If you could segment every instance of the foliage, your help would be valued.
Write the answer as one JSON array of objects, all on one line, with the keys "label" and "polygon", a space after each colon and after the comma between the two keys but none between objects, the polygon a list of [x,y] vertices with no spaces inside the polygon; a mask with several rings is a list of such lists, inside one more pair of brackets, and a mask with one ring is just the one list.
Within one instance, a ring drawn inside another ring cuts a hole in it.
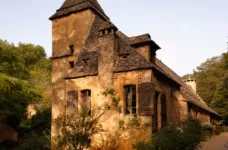
[{"label": "foliage", "polygon": [[200,126],[202,126],[202,131],[204,135],[208,135],[211,136],[213,132],[213,127],[211,123],[204,123]]},{"label": "foliage", "polygon": [[31,102],[36,102],[41,100],[42,99],[42,95],[37,91],[33,89],[31,84],[29,82],[5,75],[0,73],[0,84],[1,82],[0,89],[0,111],[1,109],[0,118],[0,122],[4,122],[4,120],[7,116],[12,114],[17,116],[20,118],[24,117],[24,116],[26,112],[26,106]]},{"label": "foliage", "polygon": [[31,126],[34,131],[38,134],[42,133],[47,130],[50,130],[51,128],[51,110],[50,108],[42,111],[38,111],[38,113],[32,117],[31,122]]},{"label": "foliage", "polygon": [[50,136],[51,122],[51,110],[49,109],[45,110],[43,110],[38,112],[35,116],[33,116],[31,120],[29,120],[23,121],[23,122],[18,130],[19,136],[19,140],[15,148],[15,150],[20,149],[33,149],[38,150],[43,149],[41,150],[46,150],[50,149],[50,140],[47,138]]},{"label": "foliage", "polygon": [[[226,115],[228,115],[228,64],[228,53],[224,53],[220,56],[211,58],[206,61],[199,66],[197,68],[194,72],[192,76],[197,79],[197,92],[205,101],[208,105],[214,109],[221,115],[225,118]],[[183,77],[190,76],[188,75],[187,75]]]},{"label": "foliage", "polygon": [[30,149],[35,150],[47,150],[51,149],[49,148],[50,143],[44,135],[40,136],[39,136],[35,134],[30,134],[30,135],[23,139],[19,141],[15,149],[15,150],[19,149],[20,150],[32,150]]},{"label": "foliage", "polygon": [[223,121],[223,125],[224,125],[228,126],[228,113],[226,116],[225,114]]},{"label": "foliage", "polygon": [[110,109],[117,110],[120,114],[122,111],[122,106],[118,103],[120,102],[120,98],[117,94],[113,88],[112,88],[105,90],[102,94],[111,99],[111,104],[107,104],[105,107],[110,110]]},{"label": "foliage", "polygon": [[79,111],[72,115],[67,116],[64,118],[59,118],[55,121],[59,126],[63,127],[61,131],[63,131],[58,135],[57,140],[58,144],[58,148],[62,149],[73,150],[82,150],[89,147],[91,143],[91,140],[92,136],[102,131],[102,127],[99,123],[98,125],[98,120],[103,114],[103,112],[97,112],[96,114],[94,110],[92,115],[89,115],[89,109],[81,109],[83,110]]},{"label": "foliage", "polygon": [[[39,145],[39,141],[43,135],[43,130],[50,129],[50,109],[51,105],[50,101],[51,95],[51,61],[47,58],[44,50],[41,46],[37,45],[29,44],[23,44],[21,43],[17,46],[6,41],[0,40],[0,124],[5,123],[14,127],[18,126],[18,122],[21,121],[20,125],[17,129],[19,136],[19,143],[15,144],[15,149],[24,149],[22,148],[17,148],[28,143],[34,143],[33,147],[27,149],[33,149]],[[38,114],[31,120],[26,118],[27,111],[26,109],[27,105],[33,103],[39,104],[43,107]],[[13,115],[19,121],[6,121]],[[39,128],[41,132],[31,137],[32,133],[36,133],[38,128]],[[37,146],[35,144],[37,139]],[[49,111],[45,110],[49,109]]]},{"label": "foliage", "polygon": [[152,136],[152,138],[148,141],[137,141],[134,145],[133,143],[133,148],[137,150],[158,150],[156,149],[163,150],[168,150],[166,149],[173,150],[192,150],[196,149],[199,145],[201,136],[201,126],[199,121],[195,119],[191,118],[189,118],[189,119],[181,123],[181,128],[177,126],[172,125],[168,125],[163,128]]}]

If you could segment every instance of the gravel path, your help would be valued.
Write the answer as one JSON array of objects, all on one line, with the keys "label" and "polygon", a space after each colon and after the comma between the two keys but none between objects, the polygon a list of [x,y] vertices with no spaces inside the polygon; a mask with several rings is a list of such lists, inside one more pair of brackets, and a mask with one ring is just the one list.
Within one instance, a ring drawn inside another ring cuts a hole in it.
[{"label": "gravel path", "polygon": [[213,137],[206,142],[202,142],[202,146],[201,150],[228,150],[228,132],[224,132],[226,133],[221,133],[220,135]]}]

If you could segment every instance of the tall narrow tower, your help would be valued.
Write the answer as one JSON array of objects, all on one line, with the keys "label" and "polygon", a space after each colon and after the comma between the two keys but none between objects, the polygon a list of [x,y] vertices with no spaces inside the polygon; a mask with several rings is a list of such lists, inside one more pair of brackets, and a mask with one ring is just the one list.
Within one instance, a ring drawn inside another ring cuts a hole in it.
[{"label": "tall narrow tower", "polygon": [[52,81],[53,85],[52,92],[52,126],[51,133],[54,138],[59,131],[59,128],[55,122],[55,119],[65,115],[66,113],[66,82],[65,77],[69,75],[70,72],[74,69],[75,63],[78,60],[80,52],[85,48],[85,43],[89,40],[93,40],[93,34],[99,34],[98,32],[92,33],[91,31],[97,15],[100,19],[105,21],[109,20],[109,19],[104,12],[96,0],[65,0],[61,7],[56,11],[56,13],[49,18],[52,22]]}]

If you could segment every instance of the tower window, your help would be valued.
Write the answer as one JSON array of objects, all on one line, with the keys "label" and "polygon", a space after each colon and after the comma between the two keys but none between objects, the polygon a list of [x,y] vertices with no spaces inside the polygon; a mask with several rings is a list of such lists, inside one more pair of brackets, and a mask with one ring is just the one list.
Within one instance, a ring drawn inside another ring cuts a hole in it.
[{"label": "tower window", "polygon": [[124,96],[125,102],[125,114],[127,114],[136,115],[137,113],[137,107],[136,92],[136,86],[134,85],[128,85],[130,86],[125,86],[124,88],[125,96],[124,94],[125,98]]},{"label": "tower window", "polygon": [[71,54],[75,53],[74,52],[74,45],[71,45],[69,46]]},{"label": "tower window", "polygon": [[91,115],[91,90],[83,90],[82,92],[81,90],[82,103],[84,108],[89,109],[88,115]]},{"label": "tower window", "polygon": [[70,61],[69,64],[70,68],[74,68],[74,61]]}]

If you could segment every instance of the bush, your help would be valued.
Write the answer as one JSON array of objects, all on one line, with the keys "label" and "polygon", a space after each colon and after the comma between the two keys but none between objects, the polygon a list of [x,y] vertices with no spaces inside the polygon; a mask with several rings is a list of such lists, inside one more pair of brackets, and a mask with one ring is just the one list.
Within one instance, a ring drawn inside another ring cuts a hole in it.
[{"label": "bush", "polygon": [[195,119],[191,118],[189,118],[189,119],[181,123],[182,128],[181,128],[177,126],[170,125],[166,126],[152,136],[152,137],[149,141],[145,142],[141,141],[137,141],[133,146],[134,149],[139,150],[193,150],[197,148],[199,146],[201,137],[201,126],[199,121]]},{"label": "bush", "polygon": [[213,132],[213,127],[211,123],[204,123],[200,126],[202,127],[202,131],[204,135],[207,135],[211,136]]},{"label": "bush", "polygon": [[32,117],[31,122],[31,126],[34,131],[39,134],[39,133],[43,133],[44,131],[52,129],[51,128],[51,109],[46,109],[42,111],[38,111],[38,113]]},{"label": "bush", "polygon": [[45,137],[47,136],[43,136],[31,135],[27,137],[27,138],[20,141],[19,142],[16,148],[14,149],[17,150],[50,150],[50,141]]},{"label": "bush", "polygon": [[67,116],[64,118],[59,118],[55,121],[58,125],[63,127],[58,136],[56,139],[57,143],[57,147],[59,147],[55,149],[77,150],[82,150],[89,147],[91,143],[91,137],[96,134],[102,131],[102,127],[98,122],[98,121],[103,114],[103,112],[99,113],[101,112],[95,113],[94,110],[92,115],[89,114],[90,110],[85,108],[80,111],[79,111],[72,115]]}]

